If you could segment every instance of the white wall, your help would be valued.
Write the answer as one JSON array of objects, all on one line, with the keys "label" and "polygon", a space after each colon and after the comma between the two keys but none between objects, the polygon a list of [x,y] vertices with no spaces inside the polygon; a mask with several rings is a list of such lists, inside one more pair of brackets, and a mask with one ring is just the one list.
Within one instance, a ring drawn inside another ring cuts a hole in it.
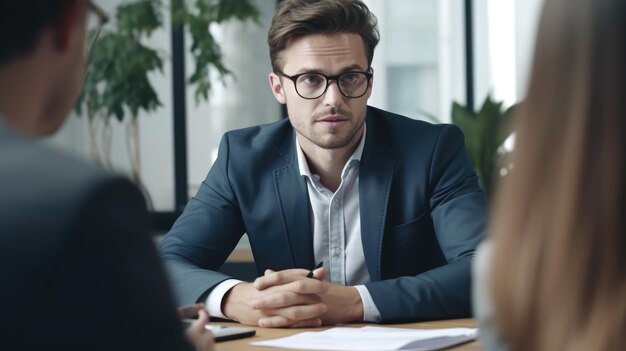
[{"label": "white wall", "polygon": [[368,104],[418,119],[428,119],[424,113],[435,117],[438,121],[449,122],[451,101],[465,101],[465,61],[462,0],[364,0],[369,8],[378,17],[381,39],[375,53],[372,65],[374,69],[374,88]]},{"label": "white wall", "polygon": [[475,88],[476,108],[480,105],[489,92],[495,99],[504,101],[506,107],[523,99],[525,93],[536,35],[536,31],[543,0],[474,0],[475,60],[476,79]]},{"label": "white wall", "polygon": [[531,66],[536,39],[539,20],[541,11],[543,6],[544,0],[518,0],[515,4],[516,18],[517,16],[516,27],[516,34],[515,38],[516,48],[516,89],[518,101],[525,97]]},{"label": "white wall", "polygon": [[[227,67],[233,72],[234,76],[228,77],[225,86],[216,80],[213,86],[214,90],[209,101],[196,105],[193,89],[187,89],[187,101],[188,117],[187,122],[188,172],[190,195],[194,194],[213,163],[222,134],[229,130],[272,122],[280,119],[280,106],[273,96],[269,87],[268,78],[271,68],[267,43],[267,33],[275,8],[275,1],[255,0],[256,4],[261,13],[260,24],[249,22],[242,23],[233,21],[223,26],[212,28],[212,32],[220,41]],[[189,56],[186,64],[189,72],[193,64]]]},{"label": "white wall", "polygon": [[[463,0],[364,0],[378,18],[381,37],[372,65],[375,73],[373,94],[369,101],[371,105],[416,118],[424,119],[419,110],[435,116],[442,122],[450,122],[450,109],[452,101],[466,104],[465,43],[465,16]],[[508,106],[521,100],[524,94],[535,37],[536,25],[543,0],[473,0],[474,64],[474,107],[479,108],[488,94]]]}]

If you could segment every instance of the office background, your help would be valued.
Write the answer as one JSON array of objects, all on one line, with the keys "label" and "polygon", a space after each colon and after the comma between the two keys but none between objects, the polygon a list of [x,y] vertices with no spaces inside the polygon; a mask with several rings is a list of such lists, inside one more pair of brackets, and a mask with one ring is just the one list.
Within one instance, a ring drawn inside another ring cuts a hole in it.
[{"label": "office background", "polygon": [[[418,119],[430,120],[432,115],[440,122],[450,123],[450,106],[454,100],[464,105],[473,99],[473,107],[479,106],[488,94],[508,106],[523,98],[534,43],[535,29],[543,0],[364,0],[379,19],[381,39],[372,64],[375,74],[374,89],[369,104]],[[228,77],[224,86],[215,76],[209,101],[196,104],[193,89],[174,82],[172,63],[183,57],[188,75],[193,63],[190,54],[179,55],[171,47],[181,40],[173,36],[169,18],[164,18],[165,27],[153,34],[149,42],[161,50],[165,59],[164,72],[153,74],[151,78],[163,105],[154,113],[138,115],[142,180],[149,195],[155,214],[166,214],[155,226],[155,231],[165,232],[187,199],[195,193],[215,158],[220,137],[227,130],[276,121],[283,117],[283,111],[272,95],[267,82],[267,75],[271,69],[266,42],[267,29],[276,5],[277,0],[253,0],[260,13],[260,23],[231,21],[209,28],[220,43],[227,67],[234,73],[234,77]],[[72,116],[59,133],[44,142],[82,158],[91,160],[87,118]],[[130,164],[126,143],[126,120],[122,123],[112,119],[112,159],[115,171],[130,174]],[[184,109],[174,105],[173,90],[185,88]],[[107,0],[97,2],[110,13],[125,0]],[[185,163],[175,153],[175,145],[182,142],[186,148]],[[174,131],[174,115],[186,123],[184,130]],[[177,190],[176,174],[184,174],[184,191]],[[188,53],[189,39],[183,45]]]}]

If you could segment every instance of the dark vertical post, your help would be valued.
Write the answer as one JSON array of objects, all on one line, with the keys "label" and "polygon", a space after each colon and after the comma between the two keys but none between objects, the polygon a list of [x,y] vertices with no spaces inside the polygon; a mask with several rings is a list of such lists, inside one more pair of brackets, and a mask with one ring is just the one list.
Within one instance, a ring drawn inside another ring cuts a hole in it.
[{"label": "dark vertical post", "polygon": [[175,211],[182,211],[188,200],[187,152],[186,129],[186,85],[185,62],[184,35],[184,26],[179,24],[174,23],[174,13],[182,4],[182,0],[172,0],[172,71],[173,93],[173,119],[174,149]]},{"label": "dark vertical post", "polygon": [[472,9],[473,1],[471,0],[465,0],[465,31],[466,65],[466,103],[469,111],[474,111],[474,77],[473,30],[473,7]]}]

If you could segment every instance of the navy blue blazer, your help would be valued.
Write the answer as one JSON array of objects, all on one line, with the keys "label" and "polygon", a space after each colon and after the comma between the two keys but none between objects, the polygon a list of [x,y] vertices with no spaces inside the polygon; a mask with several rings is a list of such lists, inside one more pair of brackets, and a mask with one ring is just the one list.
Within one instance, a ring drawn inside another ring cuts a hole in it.
[{"label": "navy blue blazer", "polygon": [[[371,280],[366,286],[381,314],[382,322],[392,322],[465,317],[471,315],[471,263],[476,247],[483,237],[486,221],[487,203],[465,149],[462,132],[454,125],[434,125],[368,107],[366,119],[367,134],[360,166],[359,191],[363,250]],[[312,268],[314,264],[310,206],[305,178],[299,174],[294,130],[287,119],[275,123],[228,132],[222,138],[217,159],[197,193],[161,243],[160,250],[181,305],[196,302],[218,284],[230,277],[216,271],[221,267],[244,233],[248,234],[258,274],[262,275],[265,269]]]}]

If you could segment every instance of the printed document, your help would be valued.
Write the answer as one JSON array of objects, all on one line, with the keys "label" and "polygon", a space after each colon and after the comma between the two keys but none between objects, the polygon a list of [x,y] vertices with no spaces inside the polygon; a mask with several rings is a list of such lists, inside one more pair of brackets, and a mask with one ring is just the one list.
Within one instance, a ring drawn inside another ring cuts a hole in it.
[{"label": "printed document", "polygon": [[367,326],[359,328],[337,327],[318,332],[304,332],[277,339],[254,342],[250,345],[283,348],[314,350],[361,350],[365,351],[406,350],[419,351],[438,350],[474,340],[478,337],[478,328],[470,328],[414,329],[381,327],[375,326]]}]

